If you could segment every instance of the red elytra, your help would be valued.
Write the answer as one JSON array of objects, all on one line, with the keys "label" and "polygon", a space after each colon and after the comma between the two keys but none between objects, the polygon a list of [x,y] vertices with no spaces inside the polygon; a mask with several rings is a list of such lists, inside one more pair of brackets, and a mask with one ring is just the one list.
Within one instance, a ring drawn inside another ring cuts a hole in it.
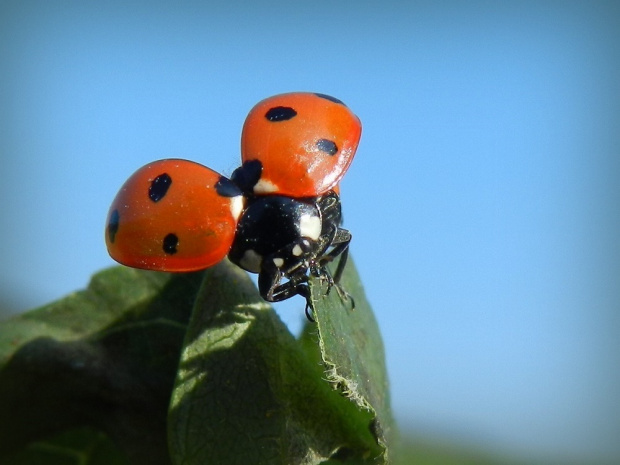
[{"label": "red elytra", "polygon": [[296,197],[318,196],[334,188],[344,175],[352,161],[361,136],[361,122],[342,101],[322,94],[296,92],[274,96],[261,101],[250,111],[242,130],[241,149],[243,162],[258,160],[262,163],[262,173],[253,190],[256,195],[275,194]]},{"label": "red elytra", "polygon": [[[151,163],[138,170],[125,182],[113,202],[108,215],[106,241],[109,253],[115,260],[130,267],[175,272],[193,271],[206,268],[219,262],[226,256],[234,240],[237,221],[243,209],[243,195],[230,181],[207,167],[191,161],[176,159],[167,159]],[[228,191],[215,187],[222,181]]]}]

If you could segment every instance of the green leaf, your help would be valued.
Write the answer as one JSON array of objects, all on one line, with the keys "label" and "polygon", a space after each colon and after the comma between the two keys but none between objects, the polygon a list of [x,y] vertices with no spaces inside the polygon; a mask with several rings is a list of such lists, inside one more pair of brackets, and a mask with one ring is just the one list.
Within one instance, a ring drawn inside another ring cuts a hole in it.
[{"label": "green leaf", "polygon": [[0,458],[16,453],[33,441],[40,441],[64,431],[85,425],[106,433],[134,463],[169,464],[166,443],[166,421],[167,407],[187,322],[202,278],[201,274],[171,275],[116,267],[95,275],[88,289],[46,306],[0,324]]},{"label": "green leaf", "polygon": [[[163,464],[223,463],[301,464],[324,463],[355,464],[383,463],[387,457],[385,446],[391,425],[382,352],[376,327],[351,262],[343,279],[356,298],[357,308],[352,313],[334,292],[324,299],[317,282],[311,282],[318,324],[308,324],[299,340],[290,334],[271,307],[262,300],[247,274],[226,260],[203,273],[170,275],[118,267],[96,274],[87,290],[0,324],[0,463]],[[360,345],[361,335],[379,342],[372,353]]]},{"label": "green leaf", "polygon": [[341,282],[343,287],[354,299],[354,309],[352,300],[343,298],[335,287],[326,295],[326,286],[319,280],[311,281],[312,298],[315,303],[313,310],[318,330],[318,343],[321,359],[326,368],[326,379],[344,396],[356,404],[359,409],[368,411],[370,415],[368,427],[382,451],[382,461],[388,464],[388,444],[395,442],[395,432],[390,406],[389,390],[383,343],[375,317],[367,301],[359,276],[351,258],[350,258]]},{"label": "green leaf", "polygon": [[[376,459],[385,455],[384,445],[377,439],[376,414],[340,395],[325,379],[334,373],[326,373],[320,363],[320,353],[317,349],[316,324],[309,325],[300,341],[296,340],[266,303],[257,295],[256,290],[246,273],[226,262],[207,271],[187,334],[169,414],[170,448],[174,463],[183,465],[210,463],[243,464],[301,464],[322,463],[335,458],[340,463],[379,463]],[[381,375],[379,391],[383,393],[385,375]],[[318,316],[322,304],[318,303],[315,309]],[[348,311],[338,308],[346,317]],[[372,356],[373,369],[377,355]]]},{"label": "green leaf", "polygon": [[103,433],[87,428],[68,431],[48,439],[31,443],[27,447],[8,457],[3,458],[2,465],[126,465],[130,465],[129,461]]}]

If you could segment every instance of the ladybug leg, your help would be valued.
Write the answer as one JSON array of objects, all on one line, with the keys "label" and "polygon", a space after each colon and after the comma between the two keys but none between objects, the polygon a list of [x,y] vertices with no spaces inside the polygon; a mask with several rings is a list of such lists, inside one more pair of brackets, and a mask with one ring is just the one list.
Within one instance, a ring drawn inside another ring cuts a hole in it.
[{"label": "ladybug leg", "polygon": [[311,303],[311,297],[309,288],[307,284],[308,276],[301,269],[289,277],[289,279],[285,284],[280,284],[283,274],[274,264],[273,268],[268,266],[263,268],[258,277],[259,289],[262,297],[267,301],[276,302],[284,300],[295,295],[300,295],[306,299],[305,312],[307,318],[310,322],[315,323]]},{"label": "ladybug leg", "polygon": [[308,277],[304,268],[299,268],[289,276],[288,281],[282,284],[281,283],[285,273],[274,264],[273,260],[266,258],[263,262],[258,278],[259,292],[264,299],[271,302],[278,302],[287,299],[296,295],[302,295],[308,300],[310,294],[307,284]]},{"label": "ladybug leg", "polygon": [[347,241],[346,247],[342,250],[336,272],[333,278],[335,283],[335,287],[342,301],[343,300],[351,300],[351,310],[355,309],[355,301],[352,295],[345,290],[340,283],[341,277],[348,259],[349,250]]},{"label": "ladybug leg", "polygon": [[321,267],[325,267],[329,263],[339,256],[340,258],[333,280],[335,283],[339,283],[348,258],[349,245],[352,239],[352,235],[348,230],[341,228],[337,228],[330,241],[330,245],[333,246],[332,250],[319,258],[319,263]]},{"label": "ladybug leg", "polygon": [[[351,300],[352,309],[356,308],[354,298],[339,284],[348,259],[349,247],[352,237],[351,233],[347,230],[342,228],[336,227],[329,236],[325,250],[329,247],[334,247],[328,252],[319,257],[311,268],[311,273],[316,276],[326,279],[328,284],[327,295],[330,292],[332,287],[335,287],[342,301]],[[337,257],[339,257],[339,261],[335,273],[332,275],[327,266],[331,262]]]},{"label": "ladybug leg", "polygon": [[306,298],[305,314],[308,320],[313,323],[317,323],[314,317],[314,312],[311,305],[310,304],[310,298],[309,294]]}]

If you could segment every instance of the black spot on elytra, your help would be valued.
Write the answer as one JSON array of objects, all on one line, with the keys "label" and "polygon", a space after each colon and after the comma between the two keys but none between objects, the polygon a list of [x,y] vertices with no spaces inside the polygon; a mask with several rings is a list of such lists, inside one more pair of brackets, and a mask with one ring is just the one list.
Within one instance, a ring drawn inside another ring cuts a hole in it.
[{"label": "black spot on elytra", "polygon": [[109,222],[107,227],[108,237],[110,242],[114,244],[116,234],[117,234],[119,228],[120,214],[116,209],[111,213]]},{"label": "black spot on elytra", "polygon": [[156,177],[151,183],[149,190],[149,197],[153,202],[157,202],[161,200],[166,194],[172,182],[171,177],[167,173],[163,173]]},{"label": "black spot on elytra", "polygon": [[297,113],[294,109],[290,107],[278,106],[279,107],[274,107],[270,109],[266,112],[265,117],[268,121],[273,122],[277,122],[286,121],[291,119],[297,115]]},{"label": "black spot on elytra", "polygon": [[257,184],[261,177],[263,167],[261,162],[258,160],[250,160],[243,163],[243,165],[235,170],[231,176],[232,182],[242,190],[246,194],[251,194],[255,185]]},{"label": "black spot on elytra", "polygon": [[321,98],[325,99],[334,103],[340,104],[344,106],[347,106],[342,101],[336,98],[326,94],[320,93],[315,93],[315,95]]},{"label": "black spot on elytra", "polygon": [[326,139],[319,139],[316,143],[316,147],[321,151],[331,156],[335,155],[338,151],[338,149],[337,145],[333,141]]},{"label": "black spot on elytra", "polygon": [[163,242],[163,251],[167,254],[171,255],[177,253],[177,247],[179,241],[177,235],[173,233],[170,233],[164,237]]},{"label": "black spot on elytra", "polygon": [[221,176],[215,185],[216,192],[221,196],[230,198],[242,195],[240,188],[232,181],[224,176]]}]

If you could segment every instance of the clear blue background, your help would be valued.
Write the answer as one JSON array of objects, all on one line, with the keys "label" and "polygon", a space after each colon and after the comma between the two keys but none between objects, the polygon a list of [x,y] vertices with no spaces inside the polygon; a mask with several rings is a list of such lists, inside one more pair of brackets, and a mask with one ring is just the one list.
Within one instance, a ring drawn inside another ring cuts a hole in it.
[{"label": "clear blue background", "polygon": [[[0,6],[0,154],[1,160],[0,291],[4,307],[20,310],[40,305],[86,286],[91,274],[112,264],[102,241],[106,209],[122,183],[135,169],[151,160],[168,157],[192,158],[228,175],[238,165],[240,128],[248,110],[262,98],[285,91],[308,90],[329,93],[345,101],[361,118],[365,127],[357,157],[342,185],[345,223],[354,233],[352,251],[379,321],[386,346],[395,414],[403,429],[536,457],[620,458],[620,195],[620,8],[616,2],[441,2],[233,1],[220,2],[124,3],[4,1]],[[304,317],[302,300],[279,306],[283,317],[296,329]]]}]

